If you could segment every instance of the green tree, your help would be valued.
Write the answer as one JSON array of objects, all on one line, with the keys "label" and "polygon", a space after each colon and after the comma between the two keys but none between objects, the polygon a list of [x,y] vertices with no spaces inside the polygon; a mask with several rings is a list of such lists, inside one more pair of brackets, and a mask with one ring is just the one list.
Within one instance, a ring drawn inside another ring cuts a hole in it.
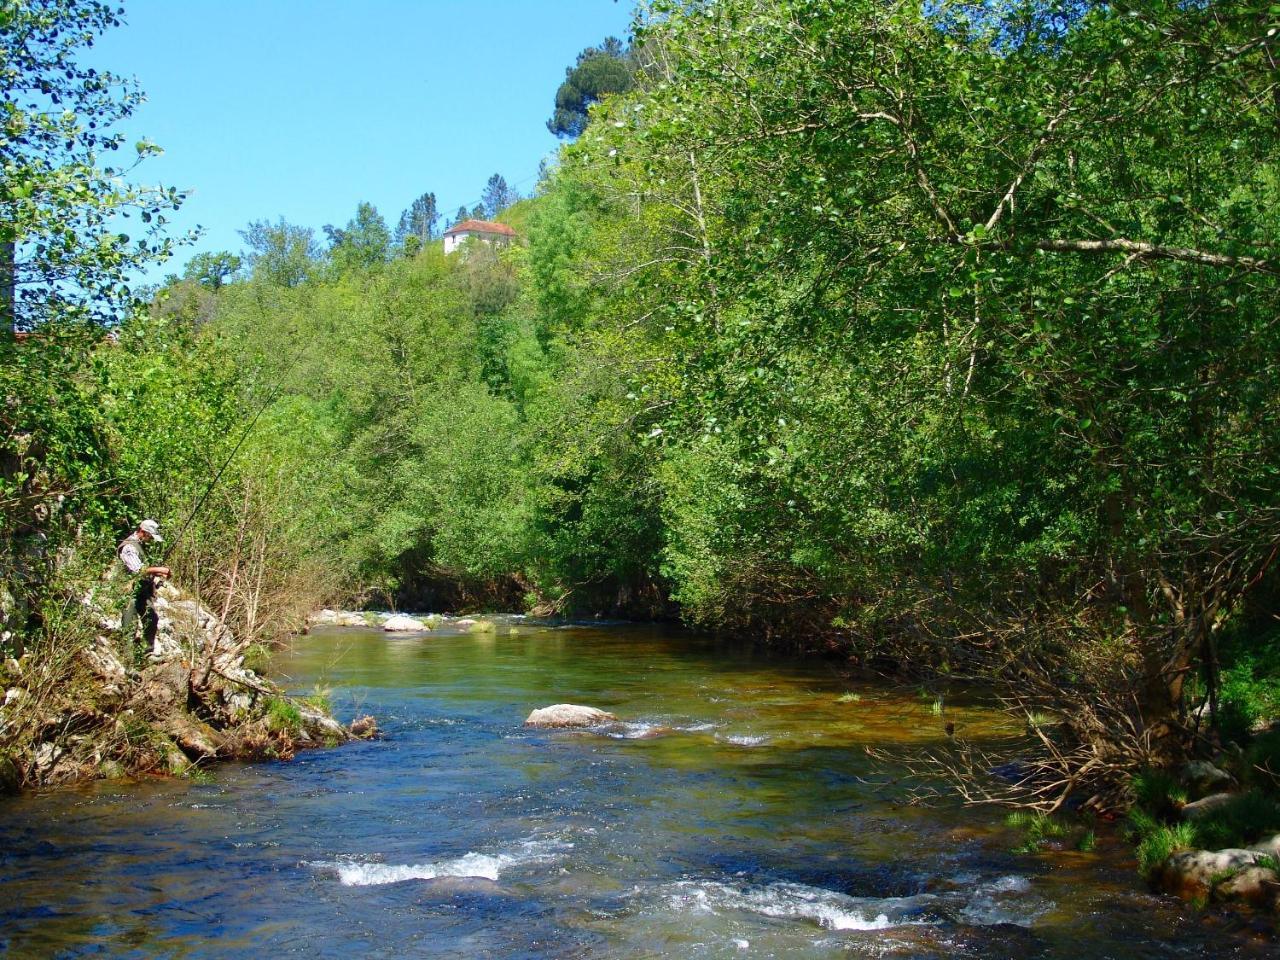
[{"label": "green tree", "polygon": [[184,195],[171,188],[130,186],[126,179],[142,160],[161,151],[144,138],[130,148],[115,127],[134,112],[143,97],[136,84],[113,73],[81,64],[78,56],[103,32],[120,23],[117,5],[96,0],[34,0],[0,5],[0,126],[0,305],[10,321],[27,328],[55,318],[77,316],[103,322],[119,319],[134,303],[129,284],[132,273],[171,256],[175,241],[163,236],[167,218],[181,203]]},{"label": "green tree", "polygon": [[183,279],[195,282],[208,289],[216,292],[239,272],[243,263],[239,256],[228,251],[198,253],[189,260],[184,270]]},{"label": "green tree", "polygon": [[253,221],[239,234],[248,246],[245,258],[254,278],[281,287],[295,287],[313,276],[319,266],[323,253],[310,228],[288,224],[282,216],[274,224],[267,220]]},{"label": "green tree", "polygon": [[566,69],[566,78],[556,92],[554,112],[547,123],[548,129],[559,138],[577,138],[587,125],[589,107],[609,95],[625,93],[632,88],[635,82],[636,67],[630,53],[617,38],[607,37],[600,47],[588,47],[579,54],[574,65]]},{"label": "green tree", "polygon": [[429,192],[420,196],[401,215],[395,234],[395,243],[407,249],[407,241],[414,237],[417,249],[422,247],[437,237],[436,226],[440,219],[435,193]]},{"label": "green tree", "polygon": [[519,198],[519,194],[509,188],[505,179],[500,174],[496,173],[490,177],[482,194],[481,205],[483,212],[483,219],[493,220],[504,210],[516,202]]},{"label": "green tree", "polygon": [[391,236],[384,219],[372,204],[363,202],[358,205],[354,218],[342,229],[328,225],[324,228],[331,245],[329,253],[331,259],[339,269],[366,269],[386,262],[390,256]]}]

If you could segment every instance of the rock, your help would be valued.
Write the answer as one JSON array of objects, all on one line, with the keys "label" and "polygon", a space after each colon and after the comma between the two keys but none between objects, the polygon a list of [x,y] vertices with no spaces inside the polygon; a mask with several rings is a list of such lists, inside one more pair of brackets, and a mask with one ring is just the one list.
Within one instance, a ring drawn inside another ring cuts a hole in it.
[{"label": "rock", "polygon": [[369,620],[363,612],[355,611],[342,611],[337,613],[335,623],[336,625],[346,627],[365,627],[369,626]]},{"label": "rock", "polygon": [[312,625],[336,625],[338,618],[338,612],[327,608],[309,614],[306,619],[307,624]]},{"label": "rock", "polygon": [[298,704],[301,725],[300,734],[303,739],[316,743],[342,743],[350,738],[347,729],[331,717],[320,711]]},{"label": "rock", "polygon": [[490,621],[474,621],[468,628],[469,632],[474,633],[483,633],[496,632],[496,625]]},{"label": "rock", "polygon": [[1208,896],[1216,881],[1225,876],[1252,866],[1257,856],[1252,851],[1241,849],[1225,849],[1220,851],[1188,850],[1173,854],[1166,862],[1159,875],[1159,885],[1166,891],[1190,898]]},{"label": "rock", "polygon": [[478,623],[475,619],[469,618],[461,618],[461,619],[454,621],[454,626],[460,628],[468,628]]},{"label": "rock", "polygon": [[1217,885],[1213,891],[1215,898],[1241,901],[1256,905],[1265,905],[1270,903],[1280,891],[1280,875],[1273,869],[1255,864],[1241,870]]},{"label": "rock", "polygon": [[557,704],[548,707],[532,710],[525,722],[525,726],[541,728],[566,728],[594,726],[617,720],[616,716],[592,707],[570,704]]},{"label": "rock", "polygon": [[377,736],[379,731],[374,717],[366,715],[361,717],[354,719],[350,725],[349,729],[352,736],[359,739],[371,739]]},{"label": "rock", "polygon": [[214,758],[219,754],[218,735],[209,726],[193,719],[185,714],[176,714],[168,718],[160,728],[171,737],[187,757],[195,761]]},{"label": "rock", "polygon": [[1226,792],[1221,792],[1206,796],[1201,799],[1185,805],[1181,810],[1181,817],[1186,820],[1196,821],[1208,816],[1230,804],[1237,794]]},{"label": "rock", "polygon": [[1184,768],[1182,778],[1188,785],[1199,790],[1206,791],[1216,790],[1234,783],[1234,777],[1207,761],[1193,761]]},{"label": "rock", "polygon": [[98,682],[101,693],[114,698],[123,694],[128,684],[128,670],[120,658],[118,650],[108,637],[98,637],[95,644],[84,649],[82,655]]},{"label": "rock", "polygon": [[431,629],[429,625],[422,621],[412,617],[403,615],[390,616],[383,624],[382,629],[388,632],[411,632],[426,631]]},{"label": "rock", "polygon": [[1215,851],[1201,850],[1182,851],[1171,856],[1157,875],[1158,885],[1164,890],[1189,898],[1214,897],[1220,899],[1238,900],[1258,905],[1268,904],[1280,897],[1280,878],[1273,866],[1280,851],[1280,834],[1269,840],[1246,849],[1232,848]]}]

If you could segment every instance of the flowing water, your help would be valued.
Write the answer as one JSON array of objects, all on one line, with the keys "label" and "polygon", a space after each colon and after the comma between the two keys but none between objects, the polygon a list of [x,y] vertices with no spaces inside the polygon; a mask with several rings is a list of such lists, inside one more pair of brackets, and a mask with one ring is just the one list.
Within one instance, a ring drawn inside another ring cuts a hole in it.
[{"label": "flowing water", "polygon": [[[1094,853],[1014,854],[1016,839],[990,810],[912,807],[864,748],[942,743],[947,721],[972,737],[999,730],[1001,718],[979,705],[934,702],[908,690],[849,682],[830,664],[773,659],[659,628],[530,624],[510,617],[482,634],[447,626],[423,637],[354,629],[320,629],[277,658],[275,672],[296,692],[327,686],[338,714],[374,713],[386,738],[301,754],[292,762],[215,768],[205,782],[170,780],[98,784],[0,804],[0,952],[15,957],[385,957],[518,958],[885,957],[1098,958],[1274,956],[1271,945],[1239,920],[1200,921],[1186,905],[1145,891],[1118,843],[1103,838]],[[521,726],[530,709],[560,702],[586,703],[616,713],[623,723],[593,731],[534,731]]]}]

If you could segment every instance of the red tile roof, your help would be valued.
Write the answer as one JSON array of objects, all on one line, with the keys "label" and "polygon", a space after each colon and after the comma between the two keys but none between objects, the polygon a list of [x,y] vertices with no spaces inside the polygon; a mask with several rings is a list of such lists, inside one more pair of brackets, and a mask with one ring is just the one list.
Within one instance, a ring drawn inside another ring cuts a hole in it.
[{"label": "red tile roof", "polygon": [[456,224],[444,232],[446,236],[464,233],[480,233],[495,234],[505,236],[514,236],[515,232],[512,228],[504,224],[473,219],[469,219]]}]

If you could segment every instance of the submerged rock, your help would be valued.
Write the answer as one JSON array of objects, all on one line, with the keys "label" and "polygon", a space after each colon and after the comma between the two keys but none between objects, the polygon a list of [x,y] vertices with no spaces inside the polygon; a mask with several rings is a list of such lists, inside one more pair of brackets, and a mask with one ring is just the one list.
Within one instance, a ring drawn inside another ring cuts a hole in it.
[{"label": "submerged rock", "polygon": [[525,726],[541,728],[566,728],[595,726],[604,723],[616,721],[618,717],[593,707],[565,703],[533,710],[525,721]]}]

